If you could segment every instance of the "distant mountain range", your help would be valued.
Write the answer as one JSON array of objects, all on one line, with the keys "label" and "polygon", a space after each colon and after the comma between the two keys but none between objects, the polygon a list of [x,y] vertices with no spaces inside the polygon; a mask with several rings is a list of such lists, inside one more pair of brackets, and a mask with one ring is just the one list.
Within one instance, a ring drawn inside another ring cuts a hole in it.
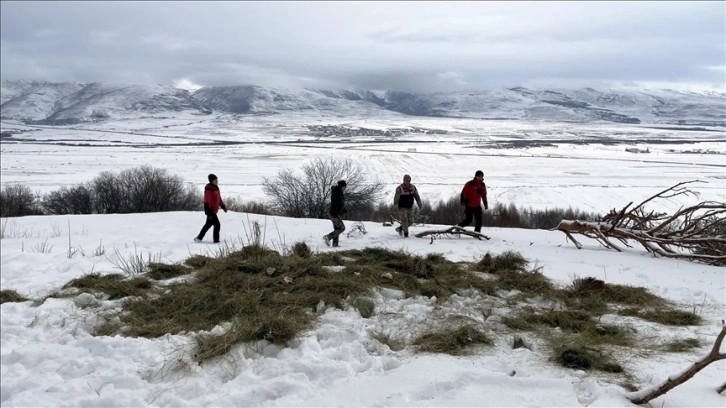
[{"label": "distant mountain range", "polygon": [[240,114],[273,114],[289,112],[317,111],[342,116],[371,116],[394,113],[415,116],[588,123],[602,121],[608,122],[711,126],[726,127],[726,92],[691,92],[670,90],[594,89],[533,89],[518,87],[494,90],[465,92],[415,93],[361,90],[284,89],[248,85],[203,88],[193,92],[168,86],[123,85],[99,83],[56,83],[37,81],[2,81],[0,96],[0,118],[38,124],[57,125],[91,121],[152,116],[172,116],[176,111],[202,115],[217,113]]}]

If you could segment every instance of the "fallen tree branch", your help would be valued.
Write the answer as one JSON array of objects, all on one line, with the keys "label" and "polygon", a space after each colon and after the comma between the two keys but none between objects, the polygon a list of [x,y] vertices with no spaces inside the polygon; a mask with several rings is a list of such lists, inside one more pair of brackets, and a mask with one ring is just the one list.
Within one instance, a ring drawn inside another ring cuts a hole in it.
[{"label": "fallen tree branch", "polygon": [[[714,344],[710,352],[700,360],[693,364],[691,367],[674,377],[672,376],[657,386],[647,390],[640,391],[628,397],[634,404],[644,404],[662,395],[691,378],[697,373],[714,361],[726,359],[726,354],[720,352],[720,348],[726,334],[726,324],[722,322],[722,328],[716,339]],[[719,393],[723,391],[724,384],[722,385]]]},{"label": "fallen tree branch", "polygon": [[446,229],[440,230],[429,230],[421,232],[414,236],[421,238],[427,236],[431,236],[432,241],[442,236],[455,235],[467,235],[481,240],[483,239],[490,240],[490,237],[483,234],[472,231],[467,230],[462,227],[457,226],[453,226]]},{"label": "fallen tree branch", "polygon": [[565,233],[568,240],[573,242],[579,250],[583,246],[574,238],[574,234],[580,234],[597,241],[606,248],[622,251],[616,241],[630,248],[629,241],[636,241],[652,255],[693,260],[720,266],[726,265],[726,203],[710,201],[683,207],[671,215],[652,211],[645,212],[643,205],[656,199],[668,199],[681,195],[697,195],[682,185],[697,181],[690,181],[677,184],[647,199],[631,209],[632,201],[618,211],[613,209],[598,222],[591,222],[572,220],[562,220],[556,229]]}]

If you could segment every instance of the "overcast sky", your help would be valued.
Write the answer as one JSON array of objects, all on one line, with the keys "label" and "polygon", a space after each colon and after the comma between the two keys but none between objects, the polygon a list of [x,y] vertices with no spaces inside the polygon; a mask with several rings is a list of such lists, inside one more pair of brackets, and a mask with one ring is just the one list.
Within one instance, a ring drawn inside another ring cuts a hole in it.
[{"label": "overcast sky", "polygon": [[724,89],[726,70],[726,2],[274,2],[1,2],[0,74],[3,80],[18,79],[88,82],[154,83],[199,86],[254,84],[263,86],[431,91],[488,89],[509,86],[559,86],[656,85]]}]

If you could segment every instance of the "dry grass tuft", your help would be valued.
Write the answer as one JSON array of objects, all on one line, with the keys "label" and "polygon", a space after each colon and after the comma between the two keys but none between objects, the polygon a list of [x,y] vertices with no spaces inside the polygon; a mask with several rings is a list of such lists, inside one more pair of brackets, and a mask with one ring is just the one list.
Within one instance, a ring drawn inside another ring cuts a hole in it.
[{"label": "dry grass tuft", "polygon": [[2,289],[4,290],[0,290],[0,304],[11,302],[24,302],[29,300],[14,290]]},{"label": "dry grass tuft", "polygon": [[470,325],[466,325],[458,328],[427,333],[415,339],[413,344],[418,347],[418,350],[423,352],[444,353],[452,355],[462,355],[466,354],[466,347],[479,344],[488,345],[493,344],[492,340],[482,331]]}]

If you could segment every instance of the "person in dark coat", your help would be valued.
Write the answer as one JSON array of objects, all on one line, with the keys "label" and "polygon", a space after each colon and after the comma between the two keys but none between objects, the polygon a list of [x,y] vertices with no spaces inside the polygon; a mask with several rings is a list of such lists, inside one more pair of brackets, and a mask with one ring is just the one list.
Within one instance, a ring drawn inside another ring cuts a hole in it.
[{"label": "person in dark coat", "polygon": [[474,231],[480,233],[482,224],[482,209],[481,204],[483,203],[485,210],[488,209],[487,192],[485,183],[483,182],[484,174],[482,170],[477,170],[474,179],[467,182],[462,189],[460,197],[460,202],[465,213],[465,219],[458,224],[459,227],[464,227],[469,225],[473,218],[475,221],[475,227]]},{"label": "person in dark coat", "polygon": [[394,198],[394,203],[397,207],[401,225],[395,229],[399,234],[405,237],[409,237],[409,231],[408,229],[412,220],[412,208],[415,201],[419,209],[421,209],[422,205],[416,186],[411,183],[411,176],[407,174],[403,176],[403,183],[396,188]]},{"label": "person in dark coat", "polygon": [[339,247],[339,235],[345,230],[345,226],[341,218],[341,216],[347,213],[345,206],[345,195],[344,193],[347,187],[347,184],[345,180],[340,180],[337,184],[331,188],[331,203],[329,213],[329,217],[333,224],[334,230],[323,237],[325,244],[330,246],[332,240],[332,247]]},{"label": "person in dark coat", "polygon": [[220,190],[218,186],[218,180],[217,176],[209,173],[208,178],[209,183],[205,186],[204,199],[204,211],[206,218],[206,222],[199,233],[194,239],[195,242],[201,242],[209,229],[213,226],[213,243],[220,243],[220,233],[221,225],[217,216],[217,213],[220,208],[226,213],[227,209],[221,197]]}]

